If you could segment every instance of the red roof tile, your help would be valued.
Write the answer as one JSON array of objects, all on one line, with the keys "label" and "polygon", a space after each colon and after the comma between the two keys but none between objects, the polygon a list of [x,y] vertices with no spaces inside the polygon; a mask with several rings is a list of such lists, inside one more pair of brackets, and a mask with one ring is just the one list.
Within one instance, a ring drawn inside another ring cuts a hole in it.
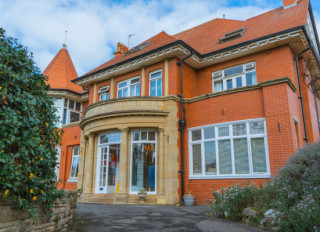
[{"label": "red roof tile", "polygon": [[67,49],[66,48],[62,48],[54,58],[43,72],[43,76],[44,75],[48,77],[48,83],[52,89],[66,89],[71,90],[75,92],[82,93],[82,87],[71,82],[71,80],[75,79],[78,77],[77,73],[70,56]]},{"label": "red roof tile", "polygon": [[[84,75],[84,76],[103,69],[129,59],[161,47],[178,40],[182,40],[201,54],[206,54],[215,51],[241,43],[296,27],[307,23],[307,16],[309,4],[309,0],[300,0],[298,4],[295,6],[285,9],[281,7],[257,16],[248,19],[244,21],[224,19],[215,19],[205,23],[172,36],[163,31],[145,42],[150,41],[152,43],[140,51],[129,55],[122,55],[113,59],[112,59]],[[219,45],[219,40],[227,33],[245,27],[247,27],[241,38],[220,44]]]}]

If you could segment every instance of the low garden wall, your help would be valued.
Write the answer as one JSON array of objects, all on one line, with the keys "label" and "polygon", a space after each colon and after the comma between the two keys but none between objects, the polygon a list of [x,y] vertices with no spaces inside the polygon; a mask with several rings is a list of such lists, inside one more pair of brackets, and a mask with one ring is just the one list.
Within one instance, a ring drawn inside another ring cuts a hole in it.
[{"label": "low garden wall", "polygon": [[75,191],[65,191],[64,197],[58,200],[55,205],[53,209],[53,216],[48,220],[47,216],[40,206],[37,207],[39,218],[38,224],[34,222],[31,218],[30,220],[28,213],[20,209],[9,201],[0,197],[0,232],[49,232],[53,231],[66,232],[74,231],[74,227],[73,223],[75,207],[76,207],[77,195]]}]

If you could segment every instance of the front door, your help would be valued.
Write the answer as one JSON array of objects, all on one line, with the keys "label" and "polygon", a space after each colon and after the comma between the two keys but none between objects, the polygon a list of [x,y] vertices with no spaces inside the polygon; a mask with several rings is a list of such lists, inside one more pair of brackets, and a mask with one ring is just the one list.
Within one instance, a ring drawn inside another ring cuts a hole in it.
[{"label": "front door", "polygon": [[100,147],[99,148],[97,163],[96,188],[96,193],[105,194],[111,194],[115,193],[118,185],[120,169],[119,164],[120,148],[120,144],[111,144],[113,145],[108,145]]}]

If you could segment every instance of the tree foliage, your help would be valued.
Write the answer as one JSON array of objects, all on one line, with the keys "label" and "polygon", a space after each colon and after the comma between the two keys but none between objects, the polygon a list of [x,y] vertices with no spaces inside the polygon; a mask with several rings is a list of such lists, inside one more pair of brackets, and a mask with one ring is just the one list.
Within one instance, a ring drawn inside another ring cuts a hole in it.
[{"label": "tree foliage", "polygon": [[36,217],[35,203],[45,206],[49,212],[57,198],[61,196],[62,192],[56,189],[56,184],[57,178],[55,174],[55,166],[57,165],[56,152],[56,146],[59,145],[60,137],[60,132],[54,127],[57,120],[53,106],[53,99],[47,96],[49,86],[45,83],[46,77],[42,75],[39,69],[32,60],[32,56],[25,47],[18,43],[17,40],[11,37],[7,37],[4,30],[0,27],[0,196],[11,200],[22,209],[26,209],[34,217]]}]

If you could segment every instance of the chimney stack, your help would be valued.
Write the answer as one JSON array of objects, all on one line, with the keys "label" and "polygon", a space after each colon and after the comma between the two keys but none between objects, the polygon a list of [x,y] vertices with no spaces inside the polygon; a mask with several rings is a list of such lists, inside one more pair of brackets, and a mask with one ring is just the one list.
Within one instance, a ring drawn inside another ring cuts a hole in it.
[{"label": "chimney stack", "polygon": [[285,9],[296,5],[298,1],[299,0],[283,0],[283,8]]},{"label": "chimney stack", "polygon": [[115,52],[114,53],[115,56],[113,57],[118,57],[122,55],[123,54],[128,51],[128,47],[125,45],[119,42],[117,44],[117,51]]}]

